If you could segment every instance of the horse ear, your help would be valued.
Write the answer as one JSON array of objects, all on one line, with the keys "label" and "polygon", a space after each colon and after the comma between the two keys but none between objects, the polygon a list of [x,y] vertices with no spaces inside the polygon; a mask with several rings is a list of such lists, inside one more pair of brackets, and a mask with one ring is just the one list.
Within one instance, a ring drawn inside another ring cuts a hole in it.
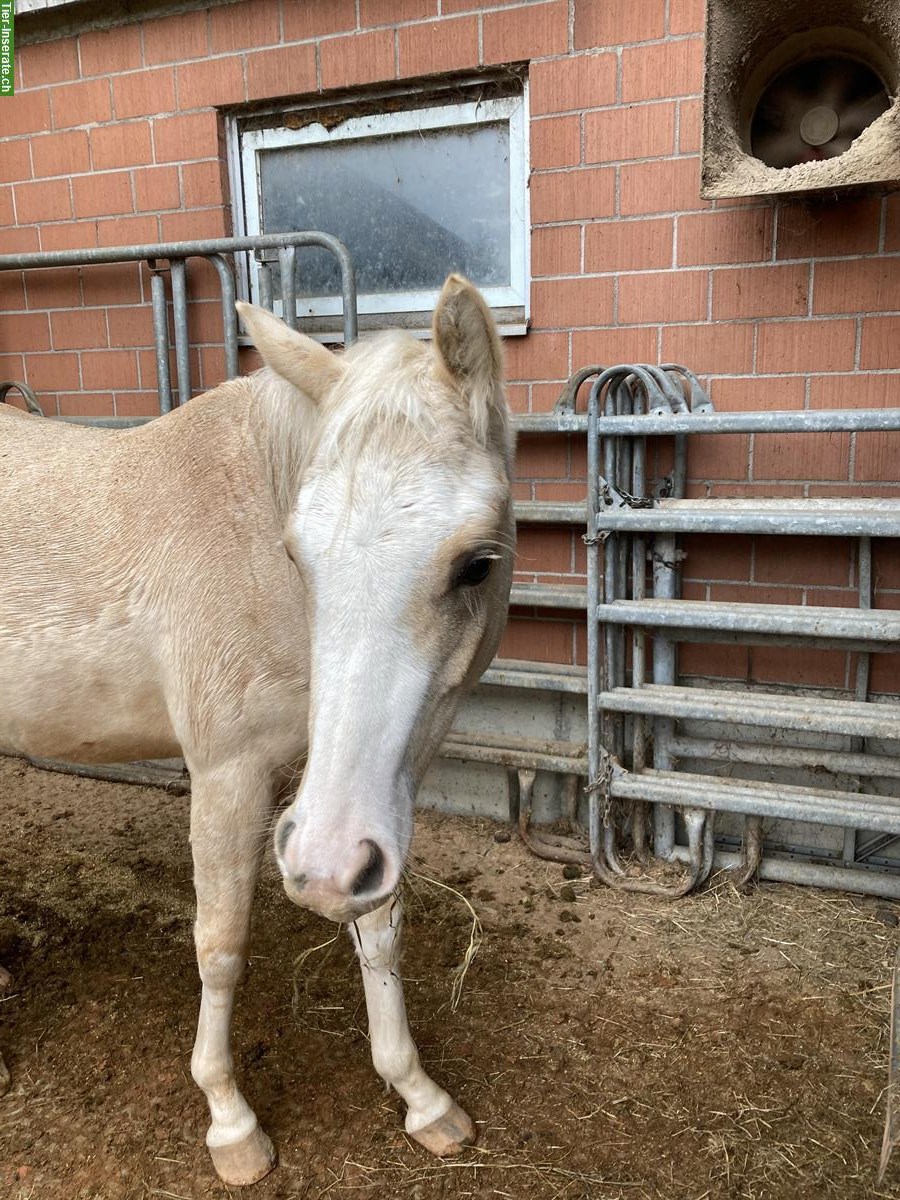
[{"label": "horse ear", "polygon": [[435,308],[432,326],[434,344],[441,363],[469,402],[477,437],[482,442],[486,441],[491,426],[499,415],[505,427],[507,411],[503,390],[503,372],[501,344],[492,315],[480,293],[467,279],[455,274],[447,278]]},{"label": "horse ear", "polygon": [[346,369],[340,359],[312,339],[292,329],[267,309],[239,301],[236,308],[265,363],[276,373],[317,402],[339,381]]}]

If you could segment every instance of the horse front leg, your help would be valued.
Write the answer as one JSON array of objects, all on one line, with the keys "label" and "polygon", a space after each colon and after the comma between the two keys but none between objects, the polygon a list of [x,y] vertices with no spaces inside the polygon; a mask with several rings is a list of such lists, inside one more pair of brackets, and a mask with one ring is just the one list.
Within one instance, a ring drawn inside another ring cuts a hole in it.
[{"label": "horse front leg", "polygon": [[191,836],[197,906],[195,941],[202,991],[198,1026],[191,1064],[192,1076],[206,1095],[212,1121],[205,1139],[216,1171],[224,1182],[233,1186],[250,1185],[265,1176],[275,1165],[277,1154],[236,1084],[230,1041],[230,1029],[235,990],[244,969],[248,950],[251,906],[265,840],[264,835],[272,800],[272,783],[263,773],[234,767],[192,776]]},{"label": "horse front leg", "polygon": [[405,1123],[406,1132],[436,1156],[457,1154],[464,1145],[473,1143],[477,1134],[474,1123],[452,1098],[424,1072],[408,1026],[400,969],[403,912],[400,898],[393,899],[352,924],[350,932],[360,961],[366,1001],[373,1064],[378,1074],[401,1095],[408,1107]]}]

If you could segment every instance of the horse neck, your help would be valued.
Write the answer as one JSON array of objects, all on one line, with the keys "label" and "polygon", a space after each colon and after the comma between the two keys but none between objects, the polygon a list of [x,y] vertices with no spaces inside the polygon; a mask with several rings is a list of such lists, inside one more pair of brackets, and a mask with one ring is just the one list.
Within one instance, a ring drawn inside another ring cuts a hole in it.
[{"label": "horse neck", "polygon": [[262,423],[264,435],[262,441],[275,501],[281,521],[286,522],[297,499],[301,480],[311,449],[314,444],[320,418],[319,409],[309,397],[292,386],[268,368],[264,368],[251,376],[257,400],[256,410]]}]

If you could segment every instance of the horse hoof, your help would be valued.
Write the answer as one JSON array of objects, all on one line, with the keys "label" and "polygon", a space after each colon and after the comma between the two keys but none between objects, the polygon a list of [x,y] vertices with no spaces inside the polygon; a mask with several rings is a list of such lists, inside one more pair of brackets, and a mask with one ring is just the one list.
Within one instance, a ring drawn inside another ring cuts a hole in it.
[{"label": "horse hoof", "polygon": [[0,1058],[0,1097],[6,1094],[10,1087],[11,1079],[9,1071],[1,1055]]},{"label": "horse hoof", "polygon": [[474,1143],[477,1135],[476,1127],[470,1117],[454,1102],[448,1111],[437,1119],[419,1130],[410,1131],[410,1135],[435,1156],[446,1157],[460,1153],[463,1147]]},{"label": "horse hoof", "polygon": [[277,1155],[272,1142],[258,1124],[247,1136],[237,1142],[221,1146],[208,1146],[214,1167],[220,1179],[228,1185],[236,1187],[249,1186],[263,1179],[276,1165]]}]

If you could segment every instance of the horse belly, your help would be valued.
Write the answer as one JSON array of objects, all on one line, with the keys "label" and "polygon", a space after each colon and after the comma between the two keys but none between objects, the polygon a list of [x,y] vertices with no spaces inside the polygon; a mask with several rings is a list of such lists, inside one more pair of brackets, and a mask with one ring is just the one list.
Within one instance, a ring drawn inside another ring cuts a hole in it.
[{"label": "horse belly", "polygon": [[36,756],[59,758],[79,762],[112,762],[178,755],[180,750],[167,709],[163,689],[147,656],[119,653],[116,662],[82,647],[55,645],[13,655],[0,651],[0,677],[2,681],[0,711],[0,748]]}]

